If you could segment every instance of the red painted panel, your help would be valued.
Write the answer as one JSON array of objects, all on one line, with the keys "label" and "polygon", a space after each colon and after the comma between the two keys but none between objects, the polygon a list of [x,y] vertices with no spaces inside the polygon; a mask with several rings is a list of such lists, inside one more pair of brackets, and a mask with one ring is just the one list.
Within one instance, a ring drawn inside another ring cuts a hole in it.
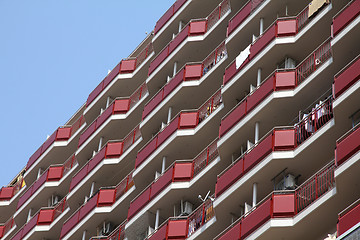
[{"label": "red painted panel", "polygon": [[188,181],[191,179],[192,175],[192,167],[194,165],[190,162],[188,163],[175,163],[174,176],[174,180],[177,181]]},{"label": "red painted panel", "polygon": [[181,113],[180,115],[180,119],[179,128],[183,129],[186,128],[195,128],[197,126],[198,122],[198,113],[196,112],[192,112],[194,113]]},{"label": "red painted panel", "polygon": [[263,224],[268,220],[270,219],[271,215],[271,199],[268,199],[258,207],[251,213],[245,217],[242,221],[241,228],[241,239],[245,238],[247,236]]},{"label": "red painted panel", "polygon": [[158,178],[156,182],[153,182],[151,186],[151,190],[150,199],[152,199],[156,196],[172,182],[173,170],[173,168],[169,168],[164,174]]},{"label": "red painted panel", "polygon": [[333,36],[335,36],[343,29],[354,19],[359,15],[360,11],[360,0],[353,1],[346,9],[333,19]]},{"label": "red painted panel", "polygon": [[101,189],[98,194],[99,194],[98,199],[98,205],[96,205],[100,207],[103,206],[108,206],[112,205],[115,201],[115,189]]},{"label": "red painted panel", "polygon": [[105,158],[116,158],[120,157],[123,151],[123,142],[111,142],[107,144]]},{"label": "red painted panel", "polygon": [[262,50],[275,38],[276,34],[276,28],[275,24],[274,24],[251,46],[250,51],[250,60],[251,60]]},{"label": "red painted panel", "polygon": [[189,25],[187,25],[170,43],[169,46],[169,55],[186,39],[188,35],[189,31]]},{"label": "red painted panel", "polygon": [[345,161],[349,158],[355,153],[360,150],[360,128],[359,128],[353,132],[348,136],[336,145],[336,161],[338,165],[339,165]]},{"label": "red painted panel", "polygon": [[89,95],[87,99],[87,102],[86,106],[87,106],[100,94],[103,89],[104,85],[104,84],[103,80]]},{"label": "red painted panel", "polygon": [[64,141],[68,140],[71,136],[71,127],[67,127],[65,128],[59,128],[57,131],[56,137],[56,141]]},{"label": "red painted panel", "polygon": [[84,205],[80,208],[79,213],[79,222],[93,210],[96,206],[97,205],[98,193],[97,193]]},{"label": "red painted panel", "polygon": [[62,178],[63,168],[62,166],[57,166],[59,167],[50,167],[48,171],[47,180],[48,181],[58,181]]},{"label": "red painted panel", "polygon": [[121,73],[130,73],[134,71],[136,67],[136,59],[131,59],[129,60],[123,60],[121,61],[120,70]]},{"label": "red painted panel", "polygon": [[251,14],[251,1],[249,1],[236,15],[236,16],[231,19],[228,24],[228,28],[227,33],[228,37],[246,18]]},{"label": "red painted panel", "polygon": [[163,99],[164,93],[164,89],[163,89],[157,93],[157,95],[152,98],[145,106],[143,111],[142,118],[143,119],[150,113],[160,104]]},{"label": "red painted panel", "polygon": [[114,114],[122,114],[126,113],[129,109],[130,105],[130,99],[122,99],[120,100],[115,100],[114,110]]},{"label": "red painted panel", "polygon": [[42,147],[43,146],[39,147],[33,155],[29,158],[26,168],[28,170],[35,162],[40,156],[42,152]]},{"label": "red painted panel", "polygon": [[146,160],[146,159],[157,147],[157,137],[155,137],[151,142],[146,145],[143,149],[138,152],[136,159],[135,168],[137,168],[142,162]]},{"label": "red painted panel", "polygon": [[48,209],[44,210],[40,210],[38,220],[37,225],[47,225],[51,224],[54,211],[54,209]]},{"label": "red painted panel", "polygon": [[60,238],[64,237],[78,222],[79,220],[79,211],[78,211],[74,213],[74,215],[70,216],[72,217],[68,219],[63,225],[61,231]]},{"label": "red painted panel", "polygon": [[244,170],[244,161],[245,160],[241,159],[237,162],[230,168],[219,177],[218,177],[216,185],[216,189],[215,194],[217,198],[220,195],[233,184],[239,179],[242,177]]},{"label": "red painted panel", "polygon": [[173,239],[186,238],[187,236],[187,220],[170,220],[168,224],[168,239]]},{"label": "red painted panel", "polygon": [[47,178],[47,174],[48,170],[42,174],[34,183],[32,188],[32,192],[33,194],[45,183]]},{"label": "red painted panel", "polygon": [[90,172],[105,158],[106,147],[104,147],[89,161],[88,166],[87,172],[89,173]]},{"label": "red painted panel", "polygon": [[161,228],[156,231],[149,239],[150,240],[166,240],[167,226],[167,224],[164,224]]},{"label": "red painted panel", "polygon": [[272,150],[272,134],[271,134],[264,139],[256,146],[249,152],[245,155],[244,162],[244,172],[246,172],[250,170],[253,167],[267,156]]},{"label": "red painted panel", "polygon": [[338,76],[334,79],[334,87],[335,97],[339,96],[344,92],[352,85],[360,79],[360,58],[359,58]]},{"label": "red painted panel", "polygon": [[34,216],[24,225],[23,230],[22,236],[25,237],[36,225],[38,217],[38,214],[37,214]]},{"label": "red painted panel", "polygon": [[197,80],[201,78],[202,76],[202,65],[200,64],[196,64],[198,65],[186,65],[185,68],[185,81]]},{"label": "red painted panel", "polygon": [[6,201],[11,199],[14,193],[14,187],[2,187],[0,193],[0,201]]},{"label": "red painted panel", "polygon": [[42,147],[42,153],[43,153],[55,142],[56,136],[56,132],[58,131],[55,131],[44,143]]},{"label": "red painted panel", "polygon": [[296,35],[297,31],[297,23],[296,19],[292,19],[290,20],[278,20],[277,23],[277,35],[281,37],[286,36],[292,36]]},{"label": "red painted panel", "polygon": [[274,80],[274,76],[272,76],[266,80],[263,84],[250,95],[247,98],[247,112],[249,112],[259,104],[269,95],[273,92]]},{"label": "red painted panel", "polygon": [[150,64],[148,74],[149,75],[166,59],[169,53],[169,48],[167,45],[156,57]]},{"label": "red painted panel", "polygon": [[275,86],[276,90],[287,89],[291,89],[295,88],[296,84],[296,72],[294,71],[287,71],[285,72],[276,72],[275,75]]},{"label": "red painted panel", "polygon": [[273,198],[273,212],[274,216],[279,217],[290,217],[294,216],[295,212],[295,198],[294,194],[282,194],[280,195],[274,195]]},{"label": "red painted panel", "polygon": [[295,130],[293,129],[287,129],[283,130],[275,130],[274,137],[274,150],[293,150],[295,147]]},{"label": "red painted panel", "polygon": [[237,123],[244,117],[246,113],[246,109],[247,101],[245,100],[239,104],[234,110],[223,119],[221,120],[220,131],[219,135],[221,137]]},{"label": "red painted panel", "polygon": [[18,209],[31,197],[32,193],[32,185],[31,187],[27,189],[25,193],[20,197],[18,201],[17,208]]},{"label": "red painted panel", "polygon": [[223,85],[225,85],[234,77],[237,72],[236,66],[236,62],[234,61],[232,64],[225,69],[225,73],[223,79]]},{"label": "red painted panel", "polygon": [[116,78],[116,77],[120,72],[120,67],[121,63],[120,61],[108,75],[107,75],[103,81],[104,85],[103,84],[103,88],[106,88],[112,80]]},{"label": "red painted panel", "polygon": [[240,222],[238,223],[230,229],[217,240],[240,240]]},{"label": "red painted panel", "polygon": [[11,240],[21,240],[22,239],[23,229],[21,229],[16,235],[11,238]]},{"label": "red painted panel", "polygon": [[184,69],[180,70],[172,80],[171,78],[171,81],[165,85],[163,93],[163,99],[165,99],[179,84],[183,81],[184,77]]},{"label": "red painted panel", "polygon": [[105,110],[97,119],[96,122],[96,129],[97,129],[112,115],[113,109],[113,104],[111,105],[106,109]]},{"label": "red painted panel", "polygon": [[0,226],[0,237],[1,239],[4,235],[5,226]]},{"label": "red painted panel", "polygon": [[155,34],[162,28],[173,15],[174,13],[174,5],[172,5],[164,14],[157,22],[155,26],[154,33]]},{"label": "red painted panel", "polygon": [[187,0],[177,0],[174,4],[174,14],[183,6],[186,1],[187,3]]},{"label": "red painted panel", "polygon": [[158,137],[157,146],[159,146],[168,138],[177,130],[179,121],[179,120],[178,116],[177,118],[173,119],[168,126],[165,127],[162,132],[159,133],[157,139]]},{"label": "red painted panel", "polygon": [[79,183],[81,182],[83,178],[87,175],[88,164],[86,164],[80,171],[76,173],[74,177],[72,179],[70,185],[70,191]]},{"label": "red painted panel", "polygon": [[190,22],[190,27],[189,34],[192,35],[201,35],[205,33],[207,29],[207,22],[205,21],[198,21],[194,22]]},{"label": "red painted panel", "polygon": [[93,133],[94,131],[95,133],[96,127],[96,121],[95,121],[80,135],[79,142],[78,146],[80,147]]},{"label": "red painted panel", "polygon": [[338,236],[339,236],[348,230],[360,221],[360,205],[358,205],[352,209],[343,216],[339,218],[338,223]]},{"label": "red painted panel", "polygon": [[143,193],[130,203],[130,206],[128,212],[128,220],[132,218],[135,214],[149,202],[150,198],[150,187],[143,192]]}]

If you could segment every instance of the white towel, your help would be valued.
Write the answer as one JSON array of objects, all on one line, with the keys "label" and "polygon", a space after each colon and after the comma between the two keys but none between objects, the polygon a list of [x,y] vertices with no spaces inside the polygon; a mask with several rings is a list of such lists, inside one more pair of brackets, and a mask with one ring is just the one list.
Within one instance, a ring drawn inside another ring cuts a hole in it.
[{"label": "white towel", "polygon": [[250,54],[250,50],[251,44],[241,52],[236,58],[236,69],[238,69],[240,67]]}]

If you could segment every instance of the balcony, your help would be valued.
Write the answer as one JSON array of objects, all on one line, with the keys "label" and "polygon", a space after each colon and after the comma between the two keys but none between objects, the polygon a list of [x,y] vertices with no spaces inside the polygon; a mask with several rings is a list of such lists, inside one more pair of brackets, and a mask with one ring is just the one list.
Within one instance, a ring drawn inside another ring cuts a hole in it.
[{"label": "balcony", "polygon": [[[135,159],[138,146],[142,139],[139,127],[137,127],[129,133],[122,141],[109,141],[74,175],[71,181],[68,199],[71,203],[80,201],[79,199],[86,195],[88,184],[95,182],[101,186],[107,186],[113,182],[115,178],[119,180],[123,178],[125,174],[128,174],[132,169],[127,159]],[[120,171],[113,166],[118,166],[118,164],[122,164],[122,170]],[[113,176],[113,178],[103,178],[103,176]]]},{"label": "balcony", "polygon": [[[43,208],[38,211],[11,239],[12,240],[38,239],[41,239],[56,236],[60,233],[61,224],[57,224],[61,219],[61,218],[65,216],[68,211],[66,200],[65,198],[55,206],[50,208]],[[51,230],[51,234],[47,232]]]},{"label": "balcony", "polygon": [[0,239],[4,239],[7,238],[16,227],[15,222],[14,224],[14,220],[12,217],[3,224],[0,224]]},{"label": "balcony", "polygon": [[135,188],[131,173],[114,187],[101,188],[92,196],[64,222],[61,230],[60,239],[77,239],[81,238],[83,231],[86,230],[88,235],[92,236],[96,235],[96,226],[97,226],[106,219],[111,222],[115,222],[118,220],[126,217],[125,211],[119,211],[122,209],[126,208],[130,200],[128,197],[133,192]]},{"label": "balcony", "polygon": [[85,121],[82,115],[70,126],[64,126],[57,129],[42,145],[29,159],[26,167],[26,171],[24,175],[25,182],[30,183],[36,180],[37,172],[38,168],[45,169],[51,164],[62,164],[64,160],[68,158],[76,149],[76,143],[79,138],[79,134],[85,126]]},{"label": "balcony", "polygon": [[[0,207],[3,206],[7,206],[6,208],[10,208],[8,206],[15,201],[19,195],[20,195],[24,188],[25,184],[24,180],[22,178],[18,181],[17,181],[15,185],[3,187],[0,190]],[[2,210],[3,211],[6,209]]]},{"label": "balcony", "polygon": [[[78,148],[76,152],[79,162],[82,163],[84,158],[88,159],[91,155],[91,151],[98,148],[99,141],[105,142],[109,140],[123,138],[127,131],[135,126],[140,120],[139,116],[142,109],[142,105],[144,101],[149,94],[145,82],[128,98],[117,98],[82,132],[78,144]],[[120,122],[122,122],[126,119],[127,123],[127,127],[119,127]],[[113,129],[118,129],[114,133]],[[103,136],[104,138],[100,140]]]},{"label": "balcony", "polygon": [[124,240],[125,238],[125,227],[126,221],[125,221],[122,223],[114,230],[107,236],[101,236],[93,237],[89,240]]},{"label": "balcony", "polygon": [[359,233],[360,211],[360,201],[358,200],[357,200],[344,210],[338,215],[337,232],[337,239],[356,239],[356,235],[357,237]]},{"label": "balcony", "polygon": [[[185,26],[182,29],[159,53],[153,60],[150,65],[148,73],[149,76],[146,81],[149,85],[149,92],[155,92],[162,86],[158,81],[162,79],[166,79],[169,73],[173,72],[174,64],[177,66],[183,66],[190,58],[196,61],[204,58],[209,54],[208,49],[214,49],[223,39],[220,32],[223,26],[226,22],[223,20],[230,14],[230,5],[228,0],[225,0],[205,18],[201,19],[192,20]],[[195,55],[194,48],[195,44],[197,50]],[[196,42],[202,42],[200,44]]]},{"label": "balcony", "polygon": [[17,207],[16,211],[13,216],[17,224],[22,224],[24,220],[25,220],[30,209],[33,211],[39,209],[43,206],[48,204],[48,199],[55,191],[58,196],[65,196],[68,192],[67,186],[71,182],[69,177],[74,170],[78,165],[74,155],[68,159],[61,165],[52,165],[47,168],[32,185],[28,187],[24,193],[22,194],[17,203]]},{"label": "balcony", "polygon": [[360,1],[358,0],[354,0],[350,2],[342,9],[342,10],[333,17],[333,20],[331,28],[331,34],[333,38],[335,37],[355,19],[359,15],[360,11]]},{"label": "balcony", "polygon": [[[148,44],[141,49],[142,46],[134,52],[135,56],[122,60],[104,79],[94,90],[90,93],[86,102],[86,109],[84,110],[84,114],[87,120],[92,119],[92,118],[88,116],[93,116],[100,108],[106,104],[108,96],[127,96],[136,90],[136,89],[146,77],[147,71],[148,62],[154,55],[152,43],[152,35],[148,36],[141,45]],[[131,79],[131,81],[124,81],[128,79]]]}]

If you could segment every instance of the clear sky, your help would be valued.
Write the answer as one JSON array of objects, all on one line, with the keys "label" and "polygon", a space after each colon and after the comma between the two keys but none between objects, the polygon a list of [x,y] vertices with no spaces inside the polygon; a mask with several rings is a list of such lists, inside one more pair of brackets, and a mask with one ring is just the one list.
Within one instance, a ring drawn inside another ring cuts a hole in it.
[{"label": "clear sky", "polygon": [[0,0],[0,105],[1,109],[0,120],[0,131],[1,135],[0,146],[0,187],[7,184],[26,164],[29,158],[46,139],[47,135],[51,135],[56,128],[64,124],[86,100],[88,95],[106,75],[108,70],[113,68],[122,58],[126,58],[146,36],[145,32],[152,32],[156,22],[174,2],[174,0],[138,0],[134,1],[120,0]]}]

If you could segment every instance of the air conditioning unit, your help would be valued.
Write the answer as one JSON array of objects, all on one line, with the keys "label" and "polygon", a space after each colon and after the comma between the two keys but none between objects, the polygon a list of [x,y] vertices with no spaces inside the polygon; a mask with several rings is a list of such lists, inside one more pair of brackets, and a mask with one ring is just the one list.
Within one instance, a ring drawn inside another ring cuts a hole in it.
[{"label": "air conditioning unit", "polygon": [[150,226],[148,227],[147,236],[148,236],[152,234],[155,230],[155,229]]},{"label": "air conditioning unit", "polygon": [[113,226],[111,222],[104,222],[103,226],[99,234],[101,236],[105,236],[109,235],[112,231],[113,230]]},{"label": "air conditioning unit", "polygon": [[293,175],[289,174],[287,174],[276,186],[276,190],[290,190],[295,189],[296,185],[295,177]]},{"label": "air conditioning unit", "polygon": [[181,215],[188,215],[192,213],[193,209],[193,204],[187,201],[186,200],[183,204],[183,206],[181,208]]}]

